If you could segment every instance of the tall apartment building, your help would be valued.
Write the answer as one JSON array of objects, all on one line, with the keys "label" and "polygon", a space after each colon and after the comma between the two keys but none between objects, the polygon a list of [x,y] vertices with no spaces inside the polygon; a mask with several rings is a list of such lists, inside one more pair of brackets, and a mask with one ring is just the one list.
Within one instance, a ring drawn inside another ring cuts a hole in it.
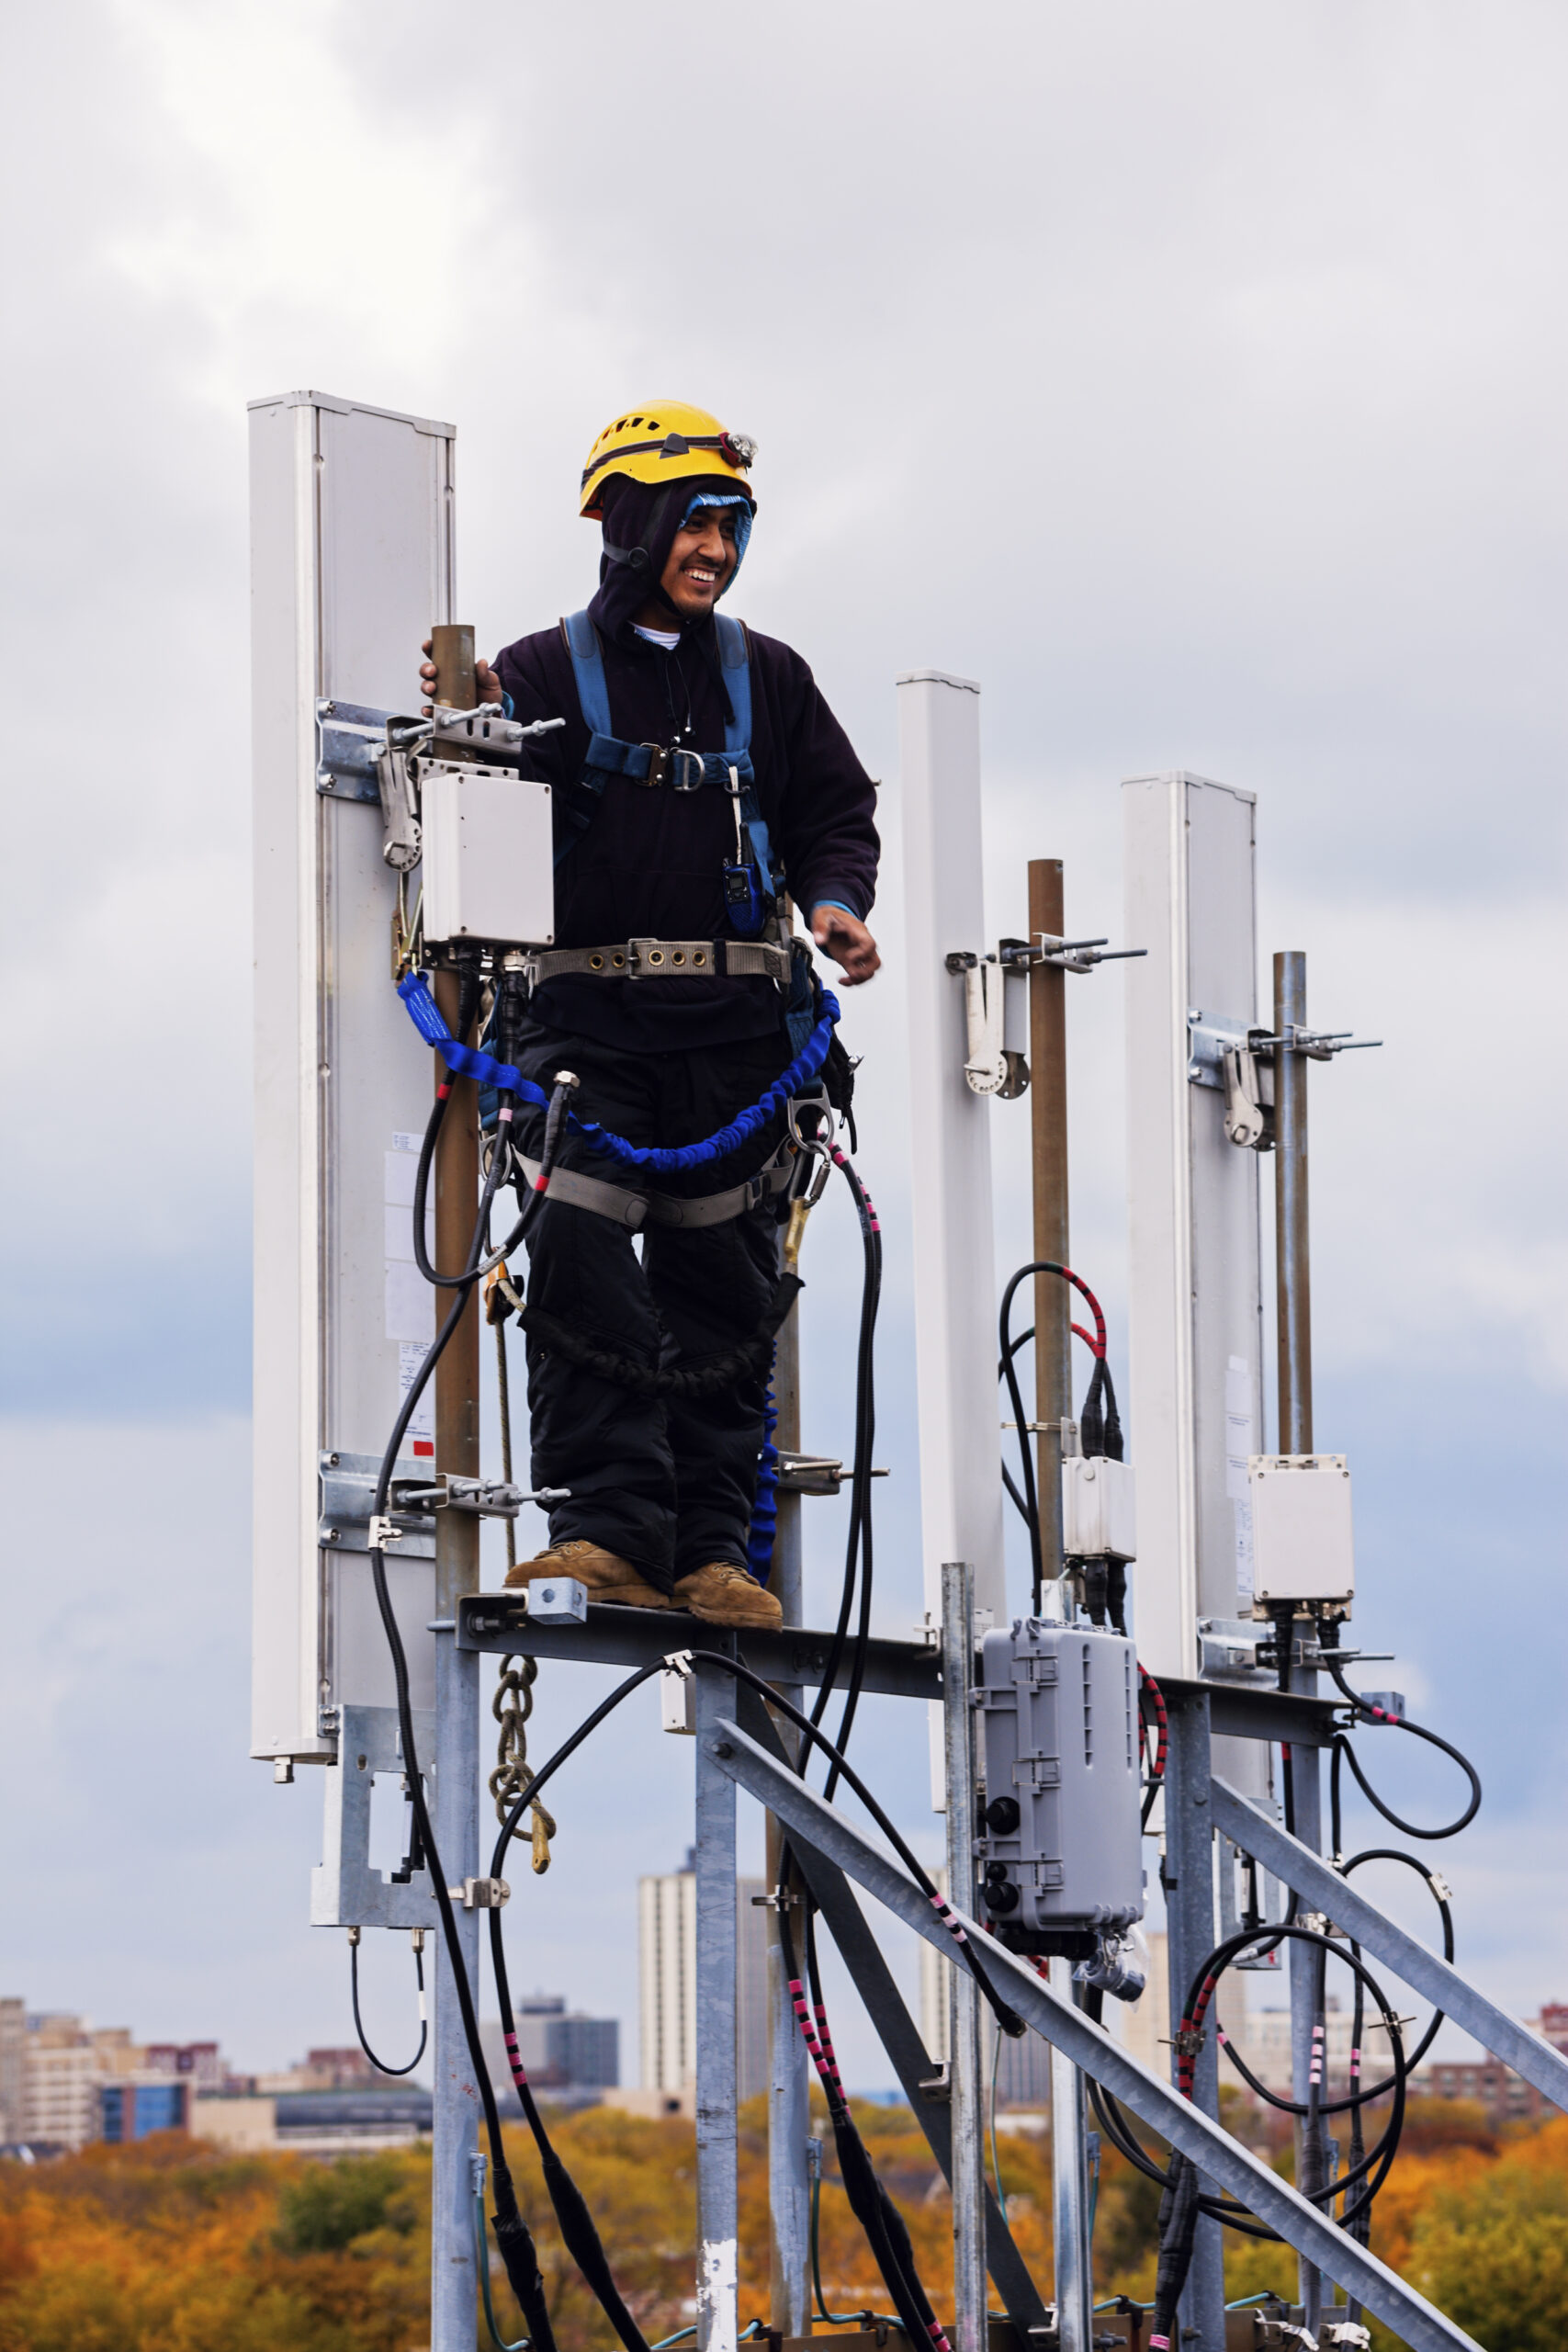
[{"label": "tall apartment building", "polygon": [[94,2030],[85,2019],[71,2012],[28,2014],[25,2018],[20,2130],[11,2136],[28,2143],[78,2148],[97,2138],[101,2129],[101,2090],[107,2084],[133,2075],[142,2064],[142,2052],[132,2044],[129,2028]]},{"label": "tall apartment building", "polygon": [[[695,1877],[690,1854],[685,1870],[638,1880],[640,2077],[644,2089],[679,2095],[694,2079],[696,2042]],[[766,1914],[752,1899],[767,1892],[762,1879],[737,1879],[738,1962],[736,2011],[738,2097],[745,2100],[767,2087],[769,2061],[766,1969]]]},{"label": "tall apartment building", "polygon": [[0,2143],[15,2144],[22,2141],[25,2095],[25,2064],[27,2035],[26,2003],[21,1997],[0,1997]]},{"label": "tall apartment building", "polygon": [[[1031,2031],[1020,2040],[1001,2036],[987,2007],[982,2014],[984,2076],[988,2094],[993,2081],[998,2107],[1040,2110],[1050,2106],[1050,2048],[1042,2037]],[[950,1996],[952,1965],[934,1946],[921,1939],[919,1949],[919,2022],[922,2041],[935,2064],[946,2064],[951,2051]],[[945,1872],[937,1872],[935,1881],[945,1893]]]}]

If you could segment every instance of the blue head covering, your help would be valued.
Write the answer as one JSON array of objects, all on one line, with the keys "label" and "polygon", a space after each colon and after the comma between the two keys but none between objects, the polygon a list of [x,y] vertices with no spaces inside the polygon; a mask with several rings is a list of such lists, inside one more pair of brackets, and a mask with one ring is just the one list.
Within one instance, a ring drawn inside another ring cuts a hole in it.
[{"label": "blue head covering", "polygon": [[682,519],[683,523],[690,521],[698,509],[707,507],[738,509],[735,520],[736,548],[736,562],[721,594],[728,593],[737,578],[747,548],[754,517],[753,503],[744,492],[737,491],[701,491],[689,501]]},{"label": "blue head covering", "polygon": [[701,505],[737,506],[735,577],[750,535],[754,502],[722,478],[700,479],[688,492],[681,483],[650,484],[614,476],[605,484],[600,586],[588,609],[595,626],[613,642],[650,594],[666,603],[659,585],[677,529]]}]

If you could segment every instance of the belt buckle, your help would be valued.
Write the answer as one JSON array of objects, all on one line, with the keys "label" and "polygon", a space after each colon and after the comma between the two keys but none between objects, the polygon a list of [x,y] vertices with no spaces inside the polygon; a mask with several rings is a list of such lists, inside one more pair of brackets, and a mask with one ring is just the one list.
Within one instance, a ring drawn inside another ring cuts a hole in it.
[{"label": "belt buckle", "polygon": [[677,750],[665,755],[672,764],[673,772],[670,779],[673,791],[688,794],[700,789],[705,780],[705,763],[704,754]]},{"label": "belt buckle", "polygon": [[640,747],[649,752],[649,764],[647,775],[639,781],[649,787],[661,787],[670,782],[671,767],[673,755],[668,748],[651,743],[646,743]]}]

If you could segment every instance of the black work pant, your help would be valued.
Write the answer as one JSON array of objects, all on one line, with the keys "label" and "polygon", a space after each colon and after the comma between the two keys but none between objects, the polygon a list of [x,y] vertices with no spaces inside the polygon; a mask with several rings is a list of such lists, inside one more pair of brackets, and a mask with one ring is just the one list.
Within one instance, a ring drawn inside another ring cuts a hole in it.
[{"label": "black work pant", "polygon": [[[763,1424],[767,1369],[694,1400],[637,1393],[569,1362],[529,1333],[527,1352],[533,1484],[571,1490],[550,1512],[551,1542],[586,1538],[629,1561],[661,1591],[705,1564],[744,1565]],[[678,1361],[692,1367],[750,1339],[761,1320],[779,1278],[780,1227],[770,1205],[694,1231],[649,1223],[638,1238],[615,1220],[544,1195],[530,1225],[528,1301],[588,1341],[652,1367]],[[581,1080],[572,1108],[638,1147],[690,1145],[714,1133],[764,1092],[791,1057],[785,1035],[714,1047],[653,1054],[622,1051],[530,1022],[517,1063],[524,1075],[548,1091],[558,1069],[570,1069]],[[770,1159],[784,1133],[781,1116],[732,1156],[676,1176],[620,1167],[568,1125],[558,1164],[632,1189],[695,1196],[726,1191]],[[545,1113],[518,1106],[523,1148],[536,1160],[541,1153]]]}]

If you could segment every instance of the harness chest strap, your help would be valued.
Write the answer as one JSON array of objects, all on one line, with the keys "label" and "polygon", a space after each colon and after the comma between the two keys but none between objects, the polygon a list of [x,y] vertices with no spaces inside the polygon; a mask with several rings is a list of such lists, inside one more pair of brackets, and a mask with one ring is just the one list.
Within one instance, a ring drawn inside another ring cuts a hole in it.
[{"label": "harness chest strap", "polygon": [[620,774],[637,783],[687,791],[710,783],[734,791],[739,817],[766,893],[773,898],[783,886],[783,876],[775,867],[769,830],[757,796],[750,749],[752,712],[749,644],[743,626],[728,615],[714,614],[714,628],[733,717],[727,722],[723,752],[701,754],[615,738],[603,649],[586,608],[561,620],[560,628],[572,666],[581,711],[591,736],[585,768],[566,805],[571,831],[554,854],[558,867],[592,824],[609,777]]},{"label": "harness chest strap", "polygon": [[[558,1166],[551,1172],[546,1199],[603,1216],[637,1233],[648,1223],[694,1230],[727,1222],[784,1192],[793,1179],[795,1153],[786,1141],[761,1173],[721,1193],[689,1198],[654,1193],[642,1193]],[[543,1163],[518,1154],[530,1185],[536,1182]]]}]

